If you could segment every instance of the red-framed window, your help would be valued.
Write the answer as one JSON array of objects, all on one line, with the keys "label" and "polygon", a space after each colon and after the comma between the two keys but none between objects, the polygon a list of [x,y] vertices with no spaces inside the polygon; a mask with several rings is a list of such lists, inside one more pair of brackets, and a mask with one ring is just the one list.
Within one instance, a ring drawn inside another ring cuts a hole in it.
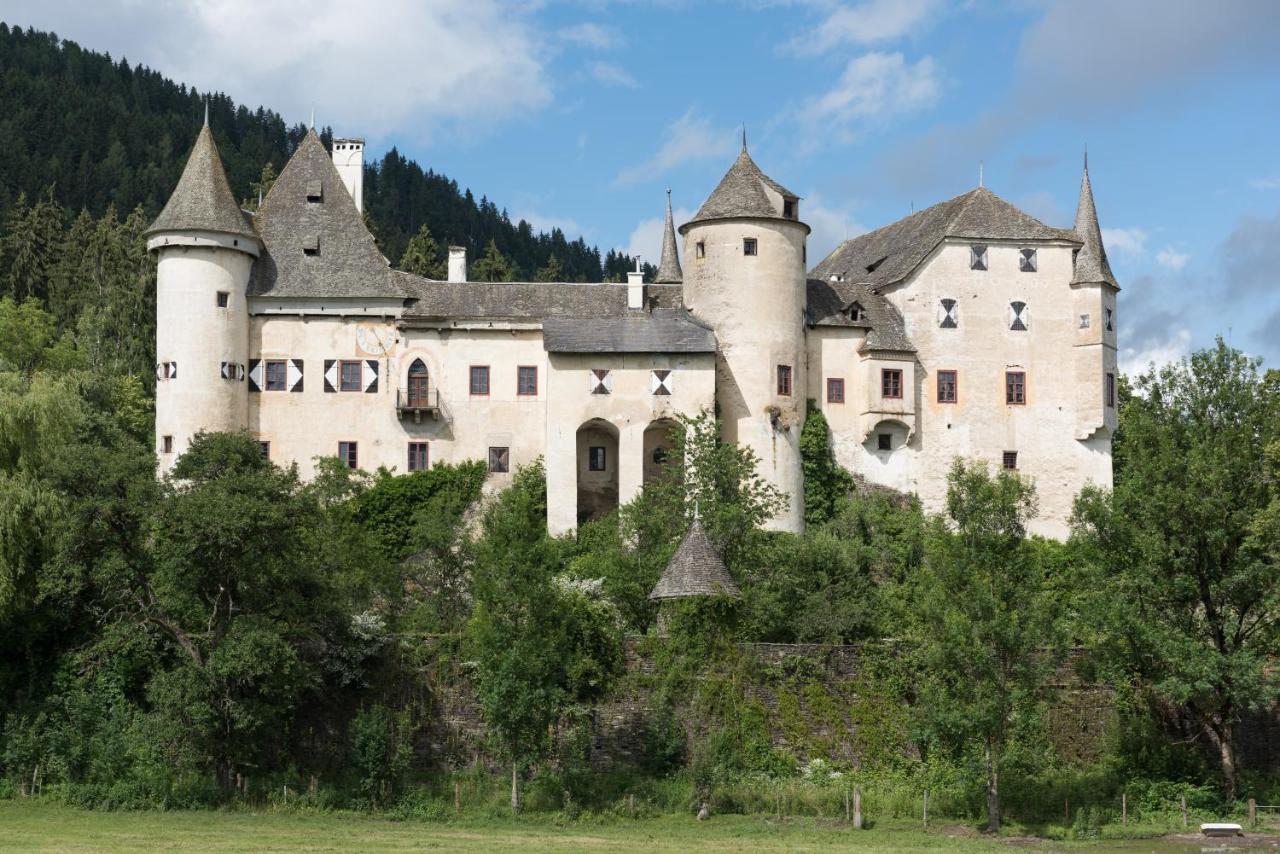
[{"label": "red-framed window", "polygon": [[490,368],[486,365],[484,366],[474,365],[470,367],[469,376],[469,390],[471,396],[488,396],[490,393]]},{"label": "red-framed window", "polygon": [[517,396],[536,396],[538,393],[538,370],[536,366],[519,366],[517,369]]},{"label": "red-framed window", "polygon": [[408,472],[414,472],[429,469],[429,449],[428,442],[422,441],[413,441],[408,443]]},{"label": "red-framed window", "polygon": [[354,469],[358,468],[358,443],[354,441],[340,441],[338,448],[338,456],[349,468]]},{"label": "red-framed window", "polygon": [[357,360],[344,360],[340,362],[339,390],[343,392],[359,392],[363,390],[362,373],[362,363]]},{"label": "red-framed window", "polygon": [[792,367],[788,365],[777,365],[777,394],[781,396],[790,396],[792,393]]},{"label": "red-framed window", "polygon": [[954,370],[939,370],[937,374],[937,402],[942,403],[956,403],[958,399],[958,373]]},{"label": "red-framed window", "polygon": [[882,397],[889,399],[901,399],[903,395],[903,371],[900,369],[882,369]]},{"label": "red-framed window", "polygon": [[1024,405],[1026,401],[1026,373],[1021,371],[1007,371],[1006,376],[1006,404],[1011,405]]},{"label": "red-framed window", "polygon": [[826,384],[826,394],[828,403],[838,403],[843,404],[845,401],[845,384],[843,378],[828,378]]}]

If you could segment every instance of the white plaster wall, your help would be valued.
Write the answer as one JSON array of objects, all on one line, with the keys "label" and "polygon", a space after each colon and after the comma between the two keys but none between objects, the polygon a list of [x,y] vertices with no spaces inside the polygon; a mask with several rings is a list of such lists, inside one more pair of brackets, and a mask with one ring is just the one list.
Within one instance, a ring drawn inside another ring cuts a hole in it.
[{"label": "white plaster wall", "polygon": [[[717,363],[717,398],[725,440],[749,446],[759,458],[760,475],[789,495],[789,507],[768,526],[797,532],[803,527],[803,479],[798,445],[805,412],[806,352],[803,313],[806,295],[805,250],[807,227],[799,222],[743,219],[694,224],[684,233],[684,303],[696,317],[714,328],[719,348]],[[792,366],[793,393],[789,396],[777,395],[776,367],[781,364]],[[754,257],[743,256],[743,238],[756,238],[759,253]],[[703,243],[704,257],[698,257],[697,244]]]},{"label": "white plaster wall", "polygon": [[[221,378],[222,361],[246,364],[248,350],[245,293],[253,258],[244,252],[212,246],[169,245],[158,248],[157,291],[157,362],[177,362],[177,378],[157,380],[156,399],[156,446],[161,471],[167,471],[188,446],[198,431],[233,431],[248,427],[247,383]],[[173,436],[173,453],[162,453],[163,436]],[[228,307],[219,308],[215,299],[219,291],[228,293]]]}]

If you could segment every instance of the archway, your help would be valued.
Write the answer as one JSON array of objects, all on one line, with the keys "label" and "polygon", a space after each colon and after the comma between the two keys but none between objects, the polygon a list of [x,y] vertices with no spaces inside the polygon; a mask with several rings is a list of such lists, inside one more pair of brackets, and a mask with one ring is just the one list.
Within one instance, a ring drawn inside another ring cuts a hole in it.
[{"label": "archway", "polygon": [[603,517],[617,509],[619,496],[619,469],[618,464],[619,432],[613,425],[600,419],[594,419],[583,424],[577,431],[577,515],[579,524]]},{"label": "archway", "polygon": [[645,430],[643,436],[643,483],[647,483],[656,478],[667,468],[679,462],[673,458],[674,438],[678,425],[674,420],[664,418],[653,421]]}]

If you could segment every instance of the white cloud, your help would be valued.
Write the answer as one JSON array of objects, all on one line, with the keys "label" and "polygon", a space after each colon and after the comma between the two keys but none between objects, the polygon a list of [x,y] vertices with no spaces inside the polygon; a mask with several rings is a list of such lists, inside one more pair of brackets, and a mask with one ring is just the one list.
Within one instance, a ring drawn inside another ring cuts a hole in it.
[{"label": "white cloud", "polygon": [[633,76],[620,66],[606,62],[594,62],[589,65],[589,69],[593,77],[600,82],[608,85],[629,88],[638,88],[639,84]]},{"label": "white cloud", "polygon": [[1280,175],[1276,175],[1252,180],[1249,182],[1251,187],[1255,189],[1264,190],[1280,189]]},{"label": "white cloud", "polygon": [[[632,256],[638,255],[648,262],[656,265],[660,260],[665,216],[665,215],[645,219],[639,222],[631,233],[623,251]],[[694,215],[694,211],[683,207],[673,210],[673,216],[677,227],[682,223],[687,221]],[[677,235],[678,249],[682,249],[681,238]],[[681,263],[686,262],[681,254]]]},{"label": "white cloud", "polygon": [[804,139],[811,144],[820,139],[848,142],[855,136],[858,123],[895,114],[909,113],[932,106],[940,98],[941,82],[933,59],[927,56],[912,64],[900,53],[871,52],[857,57],[849,62],[834,88],[802,104],[796,116],[804,129]]},{"label": "white cloud", "polygon": [[23,23],[57,32],[91,47],[147,65],[201,90],[222,90],[249,107],[263,104],[281,111],[289,121],[304,121],[314,106],[318,124],[333,124],[335,131],[379,137],[395,132],[425,139],[443,131],[468,135],[545,106],[552,97],[541,45],[546,43],[523,5],[495,0],[369,0],[355,7],[343,0],[204,0],[198,3],[168,4],[156,15],[136,0],[102,0],[88,5],[77,0],[50,0],[27,10]]},{"label": "white cloud", "polygon": [[921,29],[941,11],[942,3],[937,0],[870,0],[855,6],[838,6],[812,31],[791,41],[788,47],[800,53],[820,53],[845,45],[862,46],[896,40]]},{"label": "white cloud", "polygon": [[561,41],[598,50],[605,50],[618,47],[623,43],[622,37],[613,28],[591,22],[585,22],[559,30],[557,35]]},{"label": "white cloud", "polygon": [[1180,253],[1171,246],[1167,246],[1158,251],[1156,255],[1156,260],[1159,265],[1169,270],[1177,272],[1182,270],[1190,259],[1190,255],[1186,253]]},{"label": "white cloud", "polygon": [[1191,352],[1192,332],[1186,328],[1177,328],[1165,337],[1145,342],[1141,348],[1121,348],[1119,355],[1119,367],[1123,373],[1133,376],[1143,372],[1153,365],[1158,368],[1179,360]]},{"label": "white cloud", "polygon": [[615,187],[633,184],[656,177],[677,166],[695,160],[710,158],[723,158],[731,155],[734,149],[734,134],[732,130],[715,128],[707,118],[699,115],[692,108],[666,129],[663,143],[654,155],[642,162],[622,170],[613,181]]},{"label": "white cloud", "polygon": [[1130,256],[1135,258],[1142,256],[1145,252],[1145,244],[1149,236],[1147,232],[1140,228],[1103,228],[1102,233],[1104,245],[1108,253]]},{"label": "white cloud", "polygon": [[801,204],[800,211],[801,219],[809,225],[812,230],[808,240],[808,267],[813,268],[846,239],[865,233],[868,229],[855,219],[849,207],[828,207],[819,192],[812,192],[805,196]]}]

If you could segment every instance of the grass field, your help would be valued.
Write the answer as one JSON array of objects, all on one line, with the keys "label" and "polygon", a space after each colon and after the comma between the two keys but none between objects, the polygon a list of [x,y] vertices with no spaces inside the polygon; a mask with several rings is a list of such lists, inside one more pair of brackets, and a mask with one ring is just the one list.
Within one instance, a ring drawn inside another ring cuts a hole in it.
[{"label": "grass field", "polygon": [[[704,824],[680,815],[632,821],[560,823],[545,817],[525,819],[466,819],[454,822],[393,821],[354,814],[232,811],[150,812],[94,812],[29,801],[0,801],[0,850],[32,852],[211,851],[295,852],[300,851],[560,851],[731,852],[754,851],[1010,851],[1029,847],[1038,850],[1200,851],[1200,843],[1187,839],[1086,843],[1055,843],[1025,838],[982,839],[968,827],[954,826],[926,832],[905,824],[879,824],[865,831],[853,831],[841,824],[803,818],[780,823],[770,818],[731,815],[717,816]],[[1278,840],[1274,837],[1254,841],[1273,848]]]}]

